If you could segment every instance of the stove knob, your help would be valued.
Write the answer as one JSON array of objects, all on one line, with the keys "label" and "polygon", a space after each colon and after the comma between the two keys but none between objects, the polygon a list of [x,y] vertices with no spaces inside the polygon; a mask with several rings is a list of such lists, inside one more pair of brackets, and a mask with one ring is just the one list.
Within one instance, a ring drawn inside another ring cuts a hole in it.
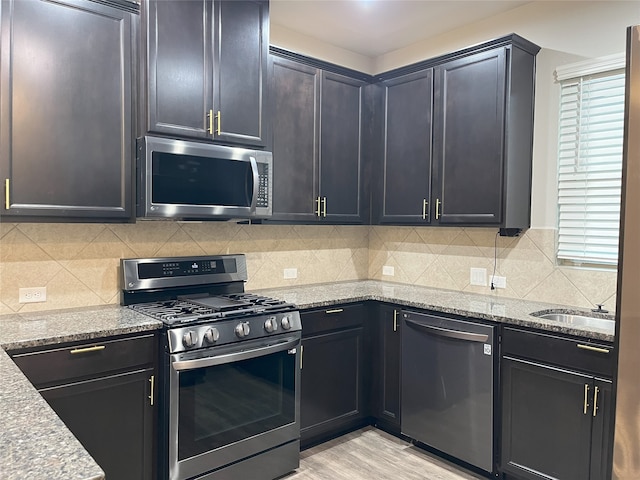
[{"label": "stove knob", "polygon": [[291,321],[289,316],[284,316],[281,321],[281,325],[284,330],[289,330],[291,327]]},{"label": "stove knob", "polygon": [[250,332],[250,327],[248,322],[242,322],[237,325],[235,329],[235,332],[238,337],[241,338],[248,336]]},{"label": "stove knob", "polygon": [[212,344],[218,341],[218,340],[220,336],[219,331],[215,328],[210,328],[205,331],[204,335],[204,339],[207,343]]},{"label": "stove knob", "polygon": [[196,332],[192,331],[187,331],[183,337],[183,345],[188,348],[192,347],[196,344],[198,339],[197,336]]},{"label": "stove knob", "polygon": [[277,330],[278,329],[278,325],[277,321],[275,317],[270,317],[265,321],[264,328],[266,332],[271,333]]}]

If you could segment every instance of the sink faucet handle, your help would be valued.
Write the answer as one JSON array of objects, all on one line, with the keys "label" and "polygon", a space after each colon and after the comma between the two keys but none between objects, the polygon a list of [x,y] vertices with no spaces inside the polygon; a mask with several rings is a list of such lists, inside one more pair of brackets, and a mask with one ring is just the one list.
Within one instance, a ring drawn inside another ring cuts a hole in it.
[{"label": "sink faucet handle", "polygon": [[601,313],[605,314],[610,312],[609,311],[605,309],[601,308],[605,305],[603,304],[596,304],[597,308],[592,309],[591,311],[597,313]]}]

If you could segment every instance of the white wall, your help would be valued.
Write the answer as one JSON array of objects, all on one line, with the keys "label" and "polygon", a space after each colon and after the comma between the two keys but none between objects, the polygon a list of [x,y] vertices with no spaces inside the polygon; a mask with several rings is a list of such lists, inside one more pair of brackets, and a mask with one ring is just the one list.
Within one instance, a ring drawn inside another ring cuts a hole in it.
[{"label": "white wall", "polygon": [[322,43],[291,31],[273,26],[271,32],[272,43],[291,50],[369,73],[378,73],[453,51],[511,33],[516,33],[543,47],[537,58],[536,99],[535,112],[532,213],[532,228],[554,228],[556,224],[556,159],[558,102],[559,88],[555,81],[554,72],[557,66],[589,58],[595,58],[625,51],[626,26],[640,23],[640,1],[536,1],[496,16],[370,60],[360,55]]},{"label": "white wall", "polygon": [[290,51],[347,67],[369,74],[374,74],[375,59],[341,48],[328,44],[286,28],[280,25],[270,24],[270,44]]}]

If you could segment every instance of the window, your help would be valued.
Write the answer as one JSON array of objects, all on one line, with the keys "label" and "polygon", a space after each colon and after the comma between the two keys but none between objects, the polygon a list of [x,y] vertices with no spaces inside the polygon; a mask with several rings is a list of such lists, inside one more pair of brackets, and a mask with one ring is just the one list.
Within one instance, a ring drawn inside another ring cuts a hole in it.
[{"label": "window", "polygon": [[624,56],[614,56],[603,62],[590,62],[559,68],[556,73],[561,83],[559,131],[558,164],[558,259],[561,264],[617,266],[620,207],[625,88]]}]

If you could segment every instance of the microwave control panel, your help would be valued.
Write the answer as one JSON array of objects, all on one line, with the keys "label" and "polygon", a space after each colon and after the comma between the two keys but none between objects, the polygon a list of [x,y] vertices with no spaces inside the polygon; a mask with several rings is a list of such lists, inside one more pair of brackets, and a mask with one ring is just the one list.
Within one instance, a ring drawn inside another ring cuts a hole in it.
[{"label": "microwave control panel", "polygon": [[256,207],[265,207],[265,208],[269,206],[269,165],[265,163],[258,163],[259,185],[257,203]]}]

